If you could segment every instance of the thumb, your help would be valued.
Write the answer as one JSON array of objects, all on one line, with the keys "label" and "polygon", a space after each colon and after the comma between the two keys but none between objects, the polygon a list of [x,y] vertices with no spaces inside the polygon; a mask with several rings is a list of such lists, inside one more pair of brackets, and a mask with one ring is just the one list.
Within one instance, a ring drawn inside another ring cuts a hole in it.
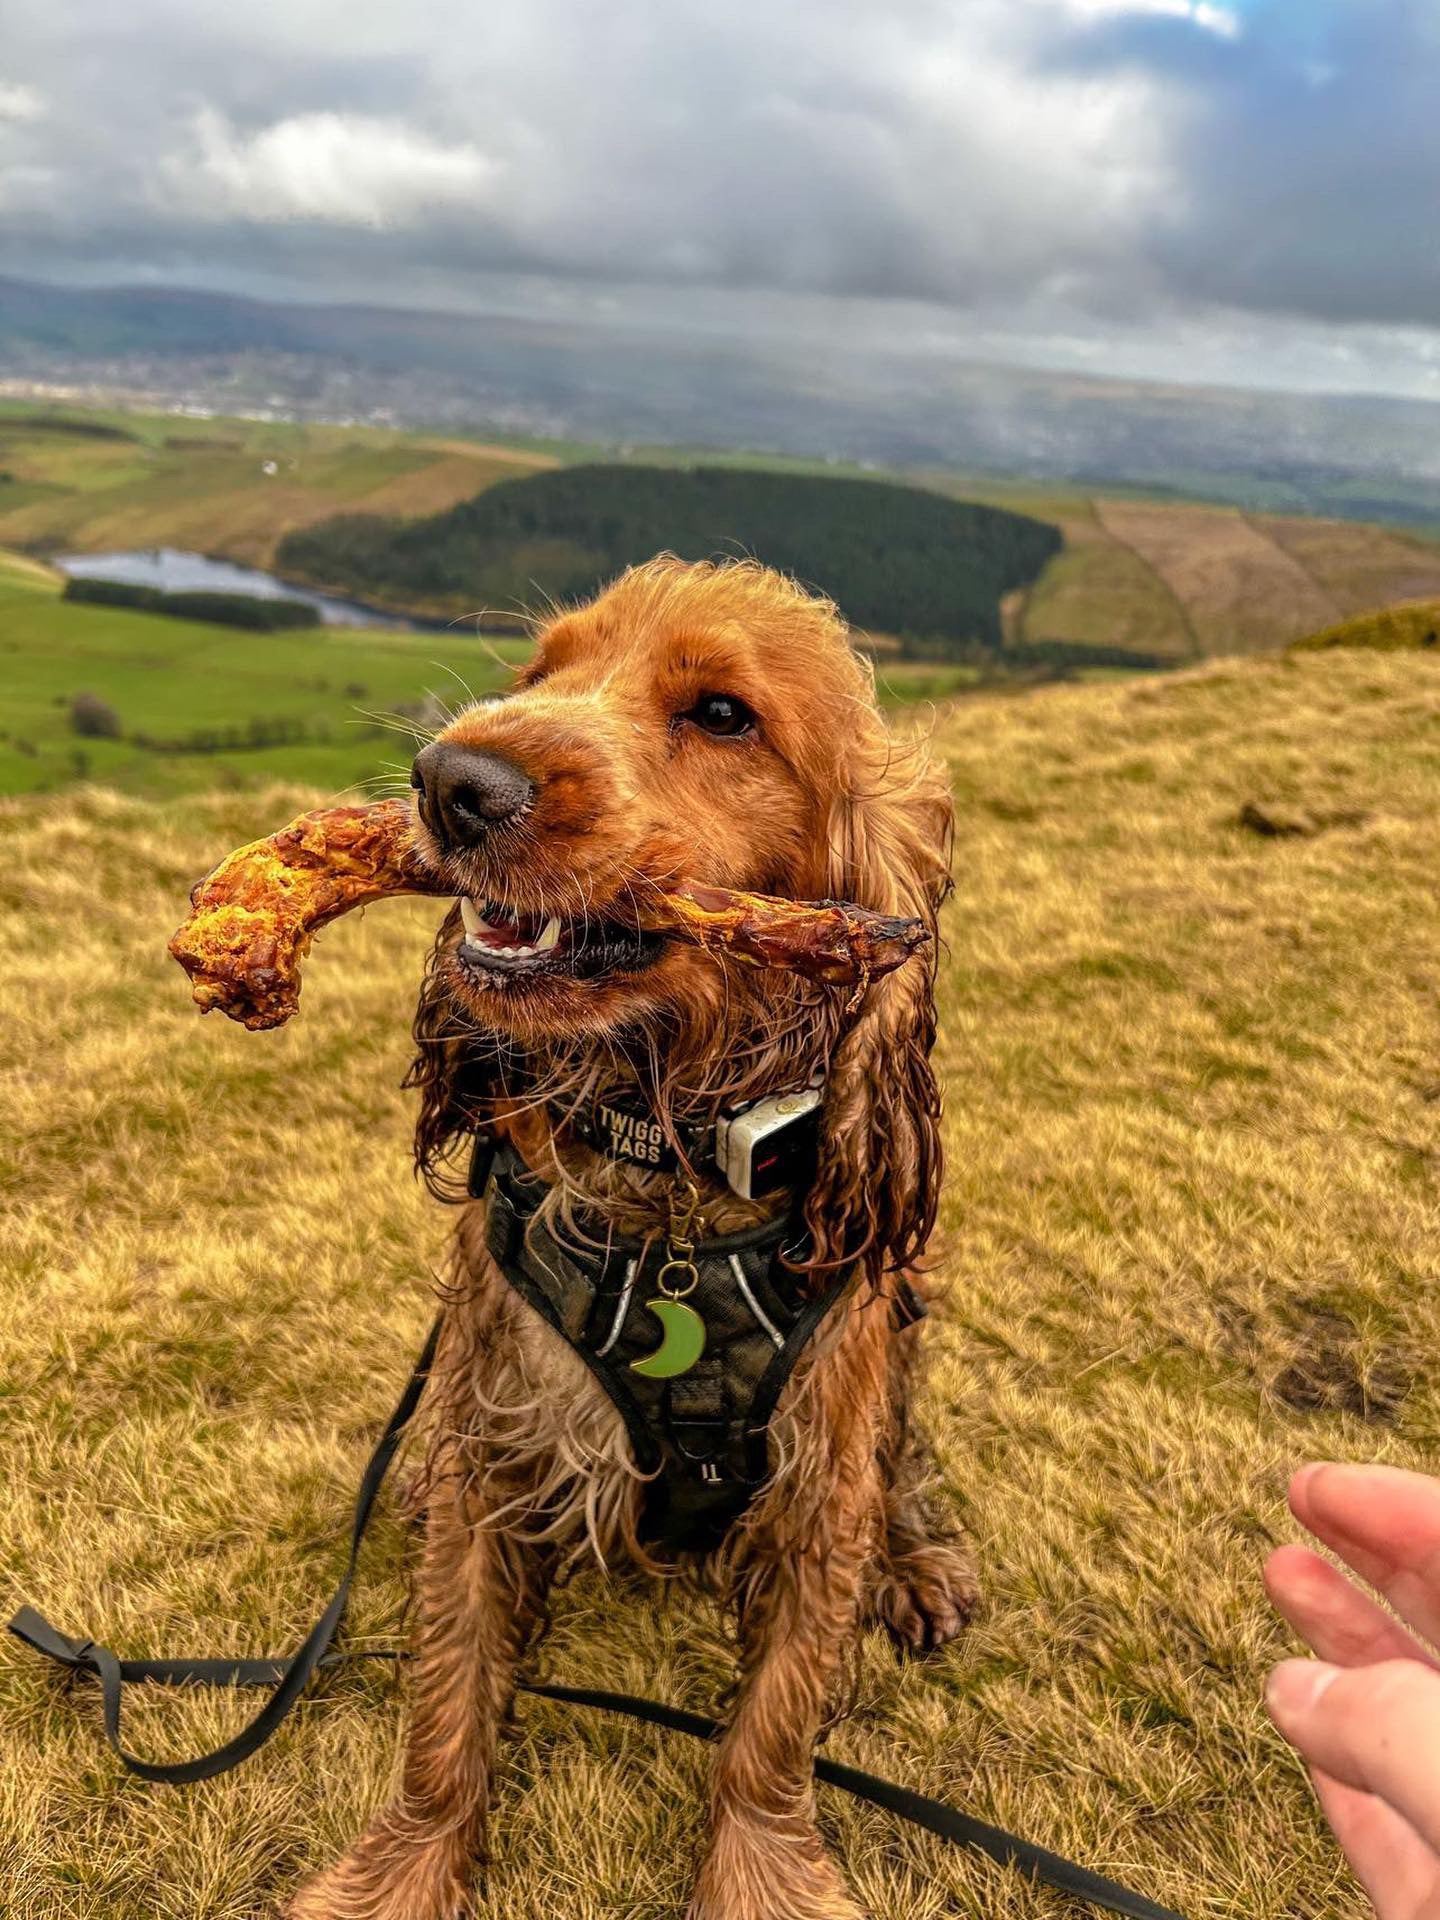
[{"label": "thumb", "polygon": [[1397,1810],[1432,1847],[1440,1851],[1440,1673],[1410,1659],[1397,1659],[1346,1670],[1321,1661],[1287,1660],[1274,1669],[1267,1690],[1267,1705],[1277,1727],[1306,1760],[1345,1785],[1375,1795]]}]

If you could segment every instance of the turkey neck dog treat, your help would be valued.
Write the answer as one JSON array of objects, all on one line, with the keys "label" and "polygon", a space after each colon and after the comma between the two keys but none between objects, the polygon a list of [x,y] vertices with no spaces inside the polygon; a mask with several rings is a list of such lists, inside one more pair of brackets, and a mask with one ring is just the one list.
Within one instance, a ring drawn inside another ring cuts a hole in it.
[{"label": "turkey neck dog treat", "polygon": [[853,987],[892,971],[929,941],[922,921],[882,915],[846,902],[800,902],[694,884],[663,893],[641,907],[638,917],[640,928],[682,939],[706,951],[729,953],[757,967],[787,970],[828,985]]},{"label": "turkey neck dog treat", "polygon": [[[191,914],[170,942],[170,951],[191,978],[194,1002],[205,1012],[217,1008],[252,1031],[278,1027],[297,1011],[301,965],[315,932],[352,909],[401,893],[455,897],[455,884],[426,863],[414,845],[414,816],[407,801],[319,809],[302,815],[274,834],[232,852],[191,894]],[[641,930],[680,939],[704,950],[730,954],[752,966],[789,970],[826,985],[858,987],[893,970],[927,943],[929,934],[920,920],[886,916],[843,902],[801,903],[696,884],[657,894],[632,910],[631,919]],[[551,921],[536,937],[542,948],[555,924]]]},{"label": "turkey neck dog treat", "polygon": [[421,863],[413,848],[413,816],[407,802],[390,801],[366,806],[342,806],[303,814],[273,835],[235,850],[191,891],[191,914],[170,941],[170,951],[191,978],[193,998],[203,1012],[217,1007],[252,1031],[280,1026],[298,1010],[299,967],[317,930],[354,908],[397,894],[454,892]]}]

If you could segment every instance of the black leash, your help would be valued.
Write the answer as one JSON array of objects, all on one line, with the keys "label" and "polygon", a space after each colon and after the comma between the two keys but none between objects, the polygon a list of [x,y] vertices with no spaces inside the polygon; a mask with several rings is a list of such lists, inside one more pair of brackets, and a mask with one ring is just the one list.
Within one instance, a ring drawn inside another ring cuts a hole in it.
[{"label": "black leash", "polygon": [[[9,1631],[34,1650],[71,1671],[91,1673],[100,1681],[105,1732],[110,1747],[128,1769],[150,1781],[180,1785],[211,1778],[236,1766],[259,1749],[280,1726],[314,1673],[351,1659],[400,1659],[395,1648],[340,1654],[331,1647],[343,1617],[361,1547],[381,1485],[424,1390],[437,1347],[441,1323],[436,1320],[413,1372],[366,1466],[356,1498],[345,1570],[327,1607],[298,1650],[288,1660],[215,1658],[122,1660],[107,1648],[62,1634],[30,1606],[22,1606],[9,1623]],[[1178,1914],[1055,1854],[904,1787],[818,1756],[815,1777],[956,1844],[966,1845],[1049,1886],[1128,1920],[1182,1920]],[[269,1698],[242,1731],[213,1751],[184,1762],[149,1762],[130,1753],[120,1739],[123,1696],[126,1683],[272,1688]],[[725,1731],[718,1721],[627,1693],[521,1682],[520,1690],[534,1696],[615,1713],[697,1738],[713,1740]]]}]

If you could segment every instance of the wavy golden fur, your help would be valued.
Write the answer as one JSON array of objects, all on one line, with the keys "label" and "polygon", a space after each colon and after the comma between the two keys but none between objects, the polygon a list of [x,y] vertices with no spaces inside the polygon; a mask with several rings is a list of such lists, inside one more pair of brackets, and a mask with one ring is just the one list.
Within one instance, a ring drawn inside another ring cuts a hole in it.
[{"label": "wavy golden fur", "polygon": [[[300,1891],[292,1920],[450,1920],[465,1912],[517,1667],[542,1631],[550,1585],[585,1558],[708,1579],[732,1599],[740,1656],[730,1728],[715,1757],[709,1836],[690,1920],[854,1920],[856,1910],[813,1825],[813,1745],[842,1702],[859,1629],[873,1620],[914,1651],[957,1633],[976,1596],[969,1555],[926,1511],[907,1411],[919,1327],[899,1327],[896,1290],[922,1284],[916,1269],[934,1225],[940,1176],[932,946],[846,1008],[845,995],[672,944],[636,971],[495,985],[460,961],[458,911],[437,939],[416,1014],[417,1164],[441,1198],[463,1198],[454,1159],[477,1124],[496,1126],[550,1184],[547,1205],[576,1234],[596,1219],[621,1232],[661,1232],[672,1178],[600,1158],[576,1139],[565,1115],[605,1091],[643,1098],[666,1127],[824,1075],[820,1173],[804,1204],[810,1243],[797,1288],[856,1278],[796,1367],[771,1427],[771,1477],[716,1553],[682,1568],[659,1559],[639,1534],[643,1486],[619,1416],[578,1356],[516,1295],[488,1258],[479,1204],[460,1212],[432,1410],[410,1724],[401,1792],[341,1862]],[[876,708],[871,679],[834,607],[754,563],[690,565],[665,557],[629,572],[591,604],[550,618],[511,699],[464,711],[442,737],[525,769],[534,803],[465,849],[436,843],[460,894],[600,925],[608,908],[682,879],[806,898],[834,897],[935,922],[949,883],[951,797],[921,746],[896,744]],[[708,1231],[748,1226],[764,1213],[697,1167]],[[742,737],[712,738],[687,721],[704,695],[725,692],[755,716]]]}]

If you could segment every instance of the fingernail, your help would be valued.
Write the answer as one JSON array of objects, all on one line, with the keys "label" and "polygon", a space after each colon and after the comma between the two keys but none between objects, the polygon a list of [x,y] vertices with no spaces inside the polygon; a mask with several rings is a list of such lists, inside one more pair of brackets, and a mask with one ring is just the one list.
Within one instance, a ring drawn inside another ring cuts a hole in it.
[{"label": "fingernail", "polygon": [[1339,1676],[1341,1669],[1324,1661],[1296,1658],[1281,1662],[1272,1672],[1267,1683],[1266,1702],[1272,1716],[1282,1725],[1311,1711]]},{"label": "fingernail", "polygon": [[1289,1488],[1289,1497],[1292,1508],[1301,1500],[1315,1477],[1321,1472],[1325,1463],[1321,1462],[1310,1462],[1303,1465],[1292,1475]]}]

